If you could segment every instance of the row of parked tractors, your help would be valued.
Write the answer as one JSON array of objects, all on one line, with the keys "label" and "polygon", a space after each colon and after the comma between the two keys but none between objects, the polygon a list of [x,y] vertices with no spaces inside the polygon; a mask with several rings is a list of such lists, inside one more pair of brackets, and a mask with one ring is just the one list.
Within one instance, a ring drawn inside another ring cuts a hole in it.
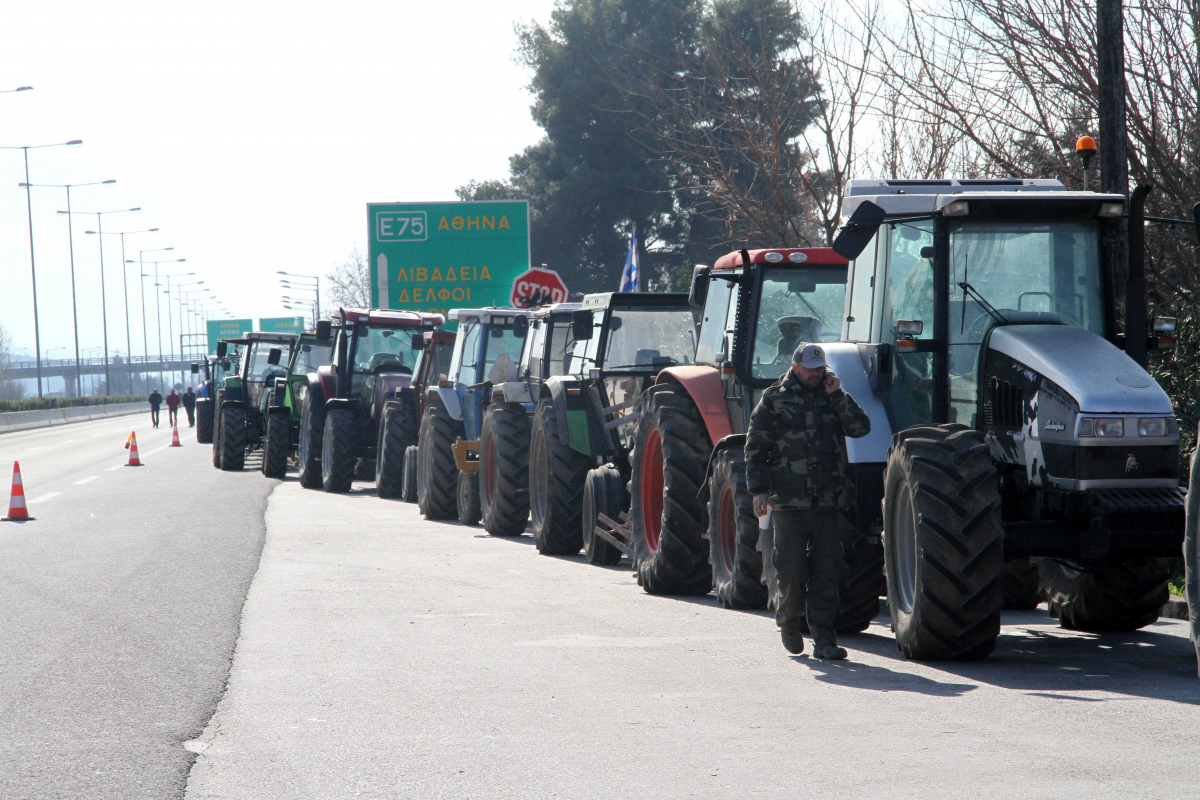
[{"label": "row of parked tractors", "polygon": [[[748,419],[763,390],[785,373],[798,342],[823,342],[829,364],[872,420],[868,437],[835,443],[848,455],[850,484],[838,629],[864,631],[886,597],[899,647],[918,659],[979,659],[994,650],[1003,608],[1031,608],[1044,599],[1065,628],[1130,631],[1155,621],[1167,597],[1168,560],[1183,544],[1185,491],[1180,487],[1179,431],[1170,400],[1135,358],[1120,325],[1105,249],[1119,233],[1124,197],[1066,191],[1055,181],[851,182],[843,211],[849,219],[833,248],[740,250],[696,270],[689,293],[605,293],[546,307],[454,309],[444,316],[410,311],[341,309],[301,336],[259,333],[224,343],[207,363],[198,438],[212,440],[214,467],[242,470],[247,452],[261,450],[263,474],[281,478],[291,464],[305,488],[345,493],[354,480],[374,481],[379,497],[416,503],[427,519],[457,519],[501,537],[532,533],[541,554],[584,554],[592,564],[613,565],[628,557],[640,585],[653,594],[714,594],[727,608],[769,608],[777,602],[771,525],[759,525],[746,487],[743,454]],[[1145,347],[1173,347],[1173,320],[1155,320]],[[1130,293],[1126,309],[1146,301]]]}]

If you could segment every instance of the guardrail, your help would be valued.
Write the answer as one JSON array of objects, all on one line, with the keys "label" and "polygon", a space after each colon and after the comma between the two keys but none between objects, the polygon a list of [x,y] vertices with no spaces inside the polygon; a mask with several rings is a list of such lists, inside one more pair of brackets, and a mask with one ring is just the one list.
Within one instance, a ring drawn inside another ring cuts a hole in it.
[{"label": "guardrail", "polygon": [[36,428],[49,427],[104,418],[150,412],[148,402],[136,402],[26,411],[0,413],[0,434]]}]

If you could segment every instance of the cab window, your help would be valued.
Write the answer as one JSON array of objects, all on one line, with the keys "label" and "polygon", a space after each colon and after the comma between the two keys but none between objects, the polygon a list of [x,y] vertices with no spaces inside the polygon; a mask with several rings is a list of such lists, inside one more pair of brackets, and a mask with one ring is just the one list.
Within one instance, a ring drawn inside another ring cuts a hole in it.
[{"label": "cab window", "polygon": [[725,339],[727,315],[733,284],[727,280],[710,278],[696,350],[695,361],[699,363],[717,363],[725,359]]}]

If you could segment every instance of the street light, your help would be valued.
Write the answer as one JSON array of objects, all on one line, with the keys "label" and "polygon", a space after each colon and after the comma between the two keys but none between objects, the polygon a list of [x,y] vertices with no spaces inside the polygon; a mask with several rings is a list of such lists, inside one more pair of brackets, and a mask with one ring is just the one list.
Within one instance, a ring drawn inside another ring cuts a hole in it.
[{"label": "street light", "polygon": [[[181,356],[182,363],[184,346],[183,344],[185,316],[182,299],[179,295],[183,295],[182,287],[187,286],[196,286],[204,283],[204,281],[200,280],[184,284],[176,284],[176,301],[179,302],[181,309],[181,330],[180,334]],[[168,308],[169,326],[171,325],[171,310],[170,306],[172,298],[171,293],[170,277],[168,274],[167,281]],[[173,356],[173,329],[169,327],[169,334],[172,341],[172,358]],[[181,379],[186,381],[186,378]]]},{"label": "street light", "polygon": [[27,91],[34,89],[32,86],[22,86],[14,89],[4,90],[0,90],[0,93],[13,93]]},{"label": "street light", "polygon": [[[128,304],[127,277],[127,266],[131,261],[126,259],[125,250],[125,236],[159,231],[158,227],[137,231],[111,232],[107,235],[120,235],[121,242],[123,285],[123,294],[127,333],[127,347],[128,375],[130,394],[134,394],[132,374],[132,350],[130,320]],[[102,243],[103,232],[85,231],[89,235],[99,235]]]},{"label": "street light", "polygon": [[[24,157],[27,198],[27,211],[29,231],[31,271],[35,336],[35,354],[39,399],[43,396],[40,356],[40,331],[37,306],[36,277],[33,237],[29,170],[28,153],[29,149],[40,149],[49,147],[82,145],[82,140],[72,140],[67,142],[33,146],[0,146],[0,149],[13,150],[19,149],[23,151]],[[22,87],[14,91],[28,90],[33,87]]]},{"label": "street light", "polygon": [[[277,274],[310,280],[314,281],[314,286],[311,290],[316,294],[316,313],[318,317],[320,313],[319,298],[319,277],[284,271],[277,271]],[[294,288],[309,290],[302,283]],[[282,279],[281,282],[287,282],[287,279]]]},{"label": "street light", "polygon": [[[155,271],[154,276],[145,273],[141,273],[142,284],[143,312],[144,320],[145,318],[144,291],[144,278],[155,277],[154,287],[158,287],[158,265],[164,263],[182,263],[187,261],[184,258],[172,260],[166,260],[150,262],[143,262],[141,258],[141,253],[154,251],[148,250],[140,252],[139,259],[139,263],[149,263],[153,264]],[[156,293],[156,324],[158,331],[158,355],[160,379],[160,384],[163,384],[162,360],[161,343],[162,345],[161,332],[161,307]],[[172,250],[175,248],[160,248],[158,250]]]},{"label": "street light", "polygon": [[[172,277],[176,277],[195,276],[194,272],[180,273],[173,275],[167,274],[162,277],[166,277],[166,284],[158,283],[158,267],[156,262],[155,269],[155,277],[156,281],[154,285],[156,288],[164,286],[168,287],[164,293],[168,295],[168,321],[169,327],[168,334],[169,352],[172,362],[174,358],[173,341],[173,320],[170,303],[170,281]],[[159,309],[158,300],[156,300],[156,312]],[[161,350],[161,324],[160,327],[160,352]],[[185,259],[180,259],[180,261],[185,261]]]},{"label": "street light", "polygon": [[[97,234],[99,238],[102,311],[103,345],[105,364],[106,396],[111,396],[111,385],[108,360],[109,360],[107,328],[106,285],[104,271],[102,217],[104,215],[117,213],[140,212],[140,207],[98,212],[74,212],[84,214],[90,214],[94,213],[97,217]],[[58,212],[63,213],[71,214],[69,212]]]}]

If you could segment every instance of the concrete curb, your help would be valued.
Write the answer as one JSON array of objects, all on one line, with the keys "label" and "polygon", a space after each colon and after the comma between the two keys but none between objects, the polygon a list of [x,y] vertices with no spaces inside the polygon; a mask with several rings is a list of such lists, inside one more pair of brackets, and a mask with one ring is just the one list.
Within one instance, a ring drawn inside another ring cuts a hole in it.
[{"label": "concrete curb", "polygon": [[0,434],[45,427],[49,427],[104,418],[122,416],[150,411],[146,402],[114,403],[113,404],[15,412],[0,413]]}]

